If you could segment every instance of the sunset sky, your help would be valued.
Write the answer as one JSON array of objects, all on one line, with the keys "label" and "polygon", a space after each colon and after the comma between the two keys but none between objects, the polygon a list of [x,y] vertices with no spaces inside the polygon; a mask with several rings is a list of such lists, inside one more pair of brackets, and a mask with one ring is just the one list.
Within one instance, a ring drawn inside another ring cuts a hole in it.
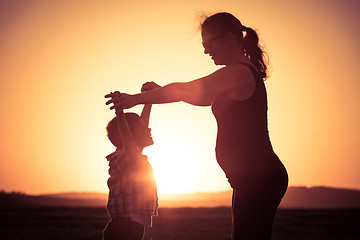
[{"label": "sunset sky", "polygon": [[[208,74],[219,68],[203,52],[197,17],[203,11],[209,13],[228,11],[238,17],[243,24],[257,30],[270,60],[270,78],[266,81],[269,105],[269,131],[274,148],[288,170],[291,186],[327,186],[360,189],[360,81],[359,77],[360,35],[360,0],[278,0],[272,1],[198,0],[166,1],[66,0],[62,1],[18,0],[0,0],[0,189],[34,194],[78,191],[107,192],[108,166],[105,157],[115,149],[106,138],[105,125],[115,115],[105,104],[104,95],[115,90],[137,94],[145,81],[154,81],[161,85],[176,81],[188,81]],[[214,151],[216,132],[216,122],[209,108],[196,107],[182,103],[154,105],[150,123],[155,144],[145,151],[154,169],[160,193],[216,192],[231,189],[217,163]],[[128,110],[140,113],[141,106]]]}]

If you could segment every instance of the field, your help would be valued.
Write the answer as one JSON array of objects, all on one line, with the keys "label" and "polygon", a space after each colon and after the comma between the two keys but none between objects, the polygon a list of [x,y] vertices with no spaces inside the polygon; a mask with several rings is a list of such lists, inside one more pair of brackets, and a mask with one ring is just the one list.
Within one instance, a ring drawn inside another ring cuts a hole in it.
[{"label": "field", "polygon": [[[102,231],[108,220],[106,208],[66,207],[43,207],[41,208],[9,208],[0,210],[0,239],[7,240],[100,240]],[[273,229],[273,240],[360,240],[360,209],[278,209]],[[221,208],[160,208],[158,217],[154,218],[153,228],[147,230],[145,240],[230,240],[231,210],[227,207]]]}]

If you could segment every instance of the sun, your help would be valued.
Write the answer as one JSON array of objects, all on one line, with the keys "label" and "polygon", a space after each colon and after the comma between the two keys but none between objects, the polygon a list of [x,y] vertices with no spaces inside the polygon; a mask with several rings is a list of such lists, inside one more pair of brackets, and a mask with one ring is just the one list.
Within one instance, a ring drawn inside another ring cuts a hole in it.
[{"label": "sun", "polygon": [[148,149],[145,153],[148,157],[153,168],[157,184],[158,194],[167,194],[190,193],[196,192],[200,184],[203,177],[196,160],[192,151],[188,149],[179,151],[179,147],[175,147],[174,144],[162,143],[157,143],[157,146],[154,146]]}]

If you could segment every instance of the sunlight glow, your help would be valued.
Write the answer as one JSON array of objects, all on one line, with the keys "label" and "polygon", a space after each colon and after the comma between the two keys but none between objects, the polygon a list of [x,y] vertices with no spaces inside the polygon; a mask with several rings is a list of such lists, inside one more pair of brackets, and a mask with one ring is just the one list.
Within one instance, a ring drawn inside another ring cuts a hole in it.
[{"label": "sunlight glow", "polygon": [[157,184],[159,194],[188,193],[196,192],[200,180],[203,176],[198,170],[195,154],[191,149],[186,149],[186,151],[179,151],[179,147],[177,147],[173,144],[166,143],[157,144],[162,147],[160,149],[155,146],[149,149],[148,153],[149,161],[153,167]]}]

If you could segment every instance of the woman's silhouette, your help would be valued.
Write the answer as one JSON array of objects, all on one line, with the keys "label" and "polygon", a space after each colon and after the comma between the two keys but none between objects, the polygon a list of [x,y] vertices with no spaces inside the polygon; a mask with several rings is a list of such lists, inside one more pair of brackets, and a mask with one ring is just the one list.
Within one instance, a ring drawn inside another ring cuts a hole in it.
[{"label": "woman's silhouette", "polygon": [[112,108],[120,109],[129,108],[139,104],[150,104],[168,103],[181,101],[200,106],[210,106],[217,121],[218,129],[216,144],[216,156],[219,164],[225,173],[233,190],[232,210],[233,214],[233,239],[254,239],[258,240],[271,238],[272,225],[276,210],[287,188],[288,180],[286,169],[274,152],[268,135],[267,116],[267,99],[264,81],[267,77],[267,68],[257,34],[253,29],[243,26],[238,19],[229,13],[221,12],[206,18],[200,27],[203,41],[204,53],[210,55],[216,65],[226,66],[207,76],[192,81],[181,83],[172,83],[158,89],[144,93],[132,95],[119,93],[105,95],[110,99],[107,104],[113,103]]}]

